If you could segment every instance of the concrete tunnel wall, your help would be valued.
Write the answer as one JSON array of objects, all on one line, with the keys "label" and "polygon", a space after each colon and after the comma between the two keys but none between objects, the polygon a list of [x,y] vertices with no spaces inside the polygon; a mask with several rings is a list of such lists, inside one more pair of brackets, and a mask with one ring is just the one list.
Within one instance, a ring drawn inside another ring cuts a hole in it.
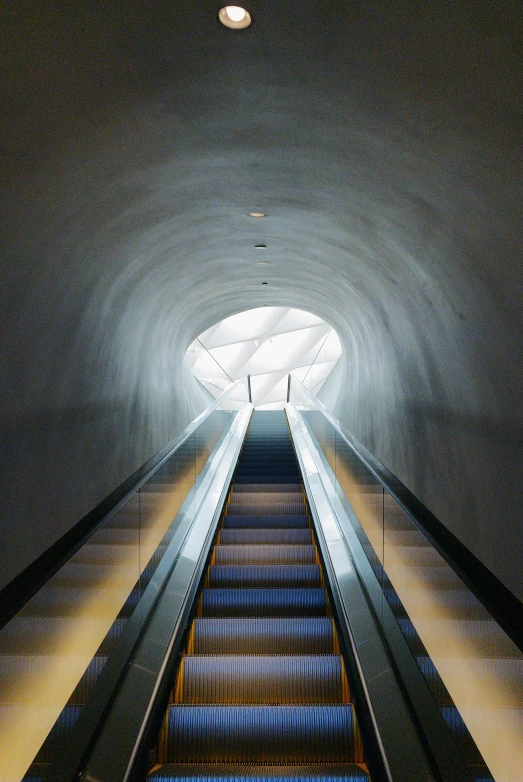
[{"label": "concrete tunnel wall", "polygon": [[[192,419],[206,402],[181,364],[185,349],[198,333],[229,314],[266,303],[308,309],[329,321],[340,334],[346,356],[344,384],[333,412],[517,595],[523,599],[521,510],[522,248],[522,21],[515,4],[500,1],[320,3],[268,0],[248,4],[256,24],[239,34],[219,27],[214,2],[149,2],[59,5],[50,2],[0,3],[3,39],[0,47],[2,175],[2,457],[1,585],[6,584]],[[259,242],[267,243],[266,266],[256,266]],[[264,221],[247,216],[254,208],[268,212]]]}]

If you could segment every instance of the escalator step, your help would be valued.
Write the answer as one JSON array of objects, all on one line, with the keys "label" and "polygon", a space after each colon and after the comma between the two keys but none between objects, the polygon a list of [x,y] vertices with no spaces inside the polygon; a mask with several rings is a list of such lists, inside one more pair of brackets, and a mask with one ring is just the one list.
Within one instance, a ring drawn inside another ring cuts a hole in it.
[{"label": "escalator step", "polygon": [[266,442],[262,442],[260,438],[256,437],[257,438],[247,439],[241,453],[241,462],[245,462],[252,463],[258,453],[260,457],[260,465],[280,459],[290,463],[292,458],[296,464],[295,456],[290,441],[286,442],[275,437]]},{"label": "escalator step", "polygon": [[316,564],[300,565],[211,565],[209,569],[209,587],[215,587],[308,587],[321,585],[321,573],[320,566]]},{"label": "escalator step", "polygon": [[320,616],[325,615],[327,609],[326,592],[323,588],[295,589],[277,589],[273,588],[265,589],[248,588],[244,589],[204,589],[202,593],[202,616],[217,617],[273,617]]},{"label": "escalator step", "polygon": [[235,490],[241,485],[257,485],[261,486],[267,484],[282,484],[280,485],[300,483],[301,477],[297,469],[285,473],[276,471],[272,473],[263,473],[259,470],[250,472],[242,475],[240,466],[235,476],[235,481],[234,486]]},{"label": "escalator step", "polygon": [[305,618],[247,618],[243,619],[227,618],[198,618],[194,620],[192,638],[192,654],[331,654],[335,651],[334,644],[335,640],[333,621],[330,617]]},{"label": "escalator step", "polygon": [[292,469],[296,470],[296,461],[294,453],[287,448],[284,449],[276,447],[264,449],[258,446],[250,448],[243,448],[241,458],[240,469],[258,469],[259,472],[269,473],[274,471],[277,475],[277,469],[278,465],[284,469]]},{"label": "escalator step", "polygon": [[259,482],[250,484],[246,483],[242,483],[238,485],[234,484],[233,490],[233,494],[240,493],[238,494],[253,492],[262,492],[265,494],[285,492],[285,493],[302,494],[302,485],[298,480],[294,483],[283,484],[269,482],[264,484]]},{"label": "escalator step", "polygon": [[312,530],[309,528],[298,528],[240,529],[229,528],[221,530],[219,541],[221,545],[248,544],[284,544],[291,545],[312,543]]},{"label": "escalator step", "polygon": [[[243,456],[238,468],[238,474],[246,475],[251,474],[255,480],[259,476],[266,476],[297,475],[298,471],[294,455],[291,457],[287,454],[280,454],[276,453],[271,455],[266,454],[252,455],[250,454]],[[294,481],[286,480],[287,484]]]},{"label": "escalator step", "polygon": [[230,516],[226,515],[224,518],[223,529],[232,528],[304,528],[309,526],[309,520],[305,513],[290,515],[258,515],[254,514],[249,516],[235,515]]},{"label": "escalator step", "polygon": [[181,693],[177,701],[187,704],[227,703],[232,704],[288,704],[343,703],[341,657],[333,655],[313,656],[184,656]]},{"label": "escalator step", "polygon": [[261,502],[267,504],[304,502],[303,494],[296,492],[287,492],[279,491],[267,492],[259,490],[254,490],[249,492],[232,492],[230,502],[239,505],[251,503],[255,504]]},{"label": "escalator step", "polygon": [[293,483],[300,480],[300,476],[296,465],[274,464],[264,464],[249,466],[245,465],[239,467],[235,477],[235,483],[239,482],[248,483],[264,483],[268,482],[277,483]]},{"label": "escalator step", "polygon": [[238,503],[234,500],[229,503],[227,510],[227,515],[270,515],[274,514],[281,515],[290,515],[303,514],[305,510],[305,504],[303,500],[274,503],[260,501],[252,503]]},{"label": "escalator step", "polygon": [[153,772],[149,778],[155,782],[210,782],[214,782],[218,779],[224,782],[361,782],[369,779],[368,774],[356,764],[338,765],[318,764],[307,765],[262,765],[258,766],[243,764],[226,765],[216,764],[167,764]]},{"label": "escalator step", "polygon": [[287,465],[296,467],[296,459],[291,447],[287,443],[286,447],[281,447],[278,443],[274,442],[265,447],[257,443],[247,444],[242,450],[240,467],[251,466],[257,467],[262,470],[264,466],[273,465]]},{"label": "escalator step", "polygon": [[317,560],[317,553],[314,545],[296,545],[292,546],[278,545],[266,545],[260,544],[255,546],[237,545],[216,546],[214,551],[215,559],[215,564],[314,564]]},{"label": "escalator step", "polygon": [[359,761],[359,742],[355,741],[353,713],[351,705],[327,706],[193,706],[173,705],[169,707],[166,760],[179,762],[308,763],[319,762],[348,763]]}]

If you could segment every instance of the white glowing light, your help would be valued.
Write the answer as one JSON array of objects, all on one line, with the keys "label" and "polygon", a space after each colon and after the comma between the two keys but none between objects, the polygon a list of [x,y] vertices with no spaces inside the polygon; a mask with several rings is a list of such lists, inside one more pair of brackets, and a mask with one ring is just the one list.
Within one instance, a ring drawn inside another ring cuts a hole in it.
[{"label": "white glowing light", "polygon": [[186,361],[194,374],[214,396],[231,381],[250,373],[253,401],[258,409],[282,409],[287,397],[287,374],[293,371],[314,394],[318,392],[335,365],[342,352],[341,344],[335,331],[319,317],[304,311],[287,308],[269,306],[239,313],[216,324],[201,335],[189,348],[186,355]]},{"label": "white glowing light", "polygon": [[228,15],[232,21],[239,22],[243,21],[246,16],[246,11],[242,7],[236,6],[226,6],[226,10]]},{"label": "white glowing light", "polygon": [[225,6],[219,10],[218,18],[223,25],[231,29],[238,30],[244,29],[250,25],[252,21],[250,14],[247,10],[239,6]]}]

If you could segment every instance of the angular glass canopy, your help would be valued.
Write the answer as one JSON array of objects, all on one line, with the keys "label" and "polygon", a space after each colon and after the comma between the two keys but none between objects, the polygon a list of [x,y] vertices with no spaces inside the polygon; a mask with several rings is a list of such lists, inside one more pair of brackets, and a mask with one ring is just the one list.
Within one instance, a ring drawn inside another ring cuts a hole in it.
[{"label": "angular glass canopy", "polygon": [[282,409],[286,401],[287,387],[287,375],[291,372],[316,395],[342,354],[340,339],[333,328],[318,317],[305,311],[282,307],[262,307],[242,312],[225,319],[204,332],[191,344],[186,353],[185,360],[194,375],[214,396],[218,396],[228,384],[250,373],[253,404],[258,409]]}]

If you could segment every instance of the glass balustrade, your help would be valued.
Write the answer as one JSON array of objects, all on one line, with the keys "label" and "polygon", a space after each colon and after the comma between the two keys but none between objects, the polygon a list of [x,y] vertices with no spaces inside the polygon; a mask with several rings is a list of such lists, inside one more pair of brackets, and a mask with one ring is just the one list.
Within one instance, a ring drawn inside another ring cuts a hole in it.
[{"label": "glass balustrade", "polygon": [[0,780],[44,781],[61,743],[66,739],[87,703],[99,677],[114,652],[130,618],[141,626],[146,618],[142,611],[141,599],[180,523],[200,505],[202,499],[205,465],[229,430],[236,413],[248,400],[247,383],[244,379],[235,384],[191,425],[172,452],[132,495],[110,514],[92,535],[0,631]]},{"label": "glass balustrade", "polygon": [[523,654],[429,539],[425,533],[362,460],[353,446],[355,441],[296,378],[291,377],[290,400],[301,413],[335,489],[335,509],[350,507],[353,513],[348,514],[363,550],[381,587],[382,610],[376,613],[383,624],[383,607],[386,602],[398,624],[461,755],[465,758],[473,780],[511,782],[523,778]]}]

